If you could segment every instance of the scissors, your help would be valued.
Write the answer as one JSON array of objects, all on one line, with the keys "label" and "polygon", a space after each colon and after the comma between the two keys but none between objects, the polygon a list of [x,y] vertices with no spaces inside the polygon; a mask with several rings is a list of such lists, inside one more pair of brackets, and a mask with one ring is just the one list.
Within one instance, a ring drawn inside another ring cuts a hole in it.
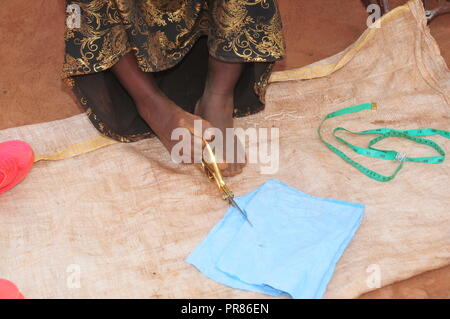
[{"label": "scissors", "polygon": [[209,144],[204,140],[205,145],[206,153],[208,157],[208,162],[203,157],[201,165],[207,176],[211,180],[213,179],[219,189],[222,193],[222,198],[228,201],[230,205],[231,205],[237,209],[249,224],[253,227],[253,226],[248,217],[246,212],[242,209],[239,206],[234,199],[234,195],[233,193],[226,184],[224,180],[220,170],[217,164],[216,158]]}]

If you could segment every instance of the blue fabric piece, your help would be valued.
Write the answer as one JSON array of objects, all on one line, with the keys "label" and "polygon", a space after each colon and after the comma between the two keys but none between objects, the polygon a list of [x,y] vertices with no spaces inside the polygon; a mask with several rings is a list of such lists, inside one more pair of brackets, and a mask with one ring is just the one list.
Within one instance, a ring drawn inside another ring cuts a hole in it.
[{"label": "blue fabric piece", "polygon": [[295,298],[321,298],[325,292],[328,283],[331,278],[336,264],[357,230],[364,214],[364,205],[316,197],[301,192],[275,179],[270,179],[252,192],[242,197],[236,198],[237,203],[246,210],[253,227],[246,222],[237,209],[231,207],[223,218],[213,229],[204,240],[188,257],[187,262],[193,265],[211,279],[231,287],[275,296],[286,295]]}]

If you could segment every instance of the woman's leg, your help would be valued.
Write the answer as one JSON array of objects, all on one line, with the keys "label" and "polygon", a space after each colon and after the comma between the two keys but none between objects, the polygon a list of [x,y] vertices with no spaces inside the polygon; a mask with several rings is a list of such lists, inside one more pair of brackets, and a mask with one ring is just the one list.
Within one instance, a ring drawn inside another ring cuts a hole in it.
[{"label": "woman's leg", "polygon": [[[200,116],[222,131],[224,138],[224,146],[227,144],[225,139],[226,133],[226,128],[233,128],[234,94],[235,87],[240,77],[244,67],[244,63],[234,63],[224,62],[210,56],[208,64],[208,74],[203,95],[196,110],[196,114]],[[231,176],[241,173],[245,163],[237,163],[237,158],[236,154],[238,150],[244,152],[242,147],[238,142],[236,138],[234,142],[235,148],[234,152],[235,158],[232,163],[228,163],[227,168],[222,172],[226,176]],[[226,158],[226,151],[224,147],[223,154]]]},{"label": "woman's leg", "polygon": [[[135,103],[139,113],[159,138],[164,145],[170,152],[177,141],[171,141],[171,135],[173,130],[180,127],[188,129],[193,137],[194,131],[194,120],[202,120],[202,125],[203,131],[208,128],[212,127],[210,123],[202,119],[198,116],[188,113],[179,107],[163,94],[151,74],[142,71],[138,66],[136,58],[133,53],[128,53],[121,58],[111,69],[120,82],[130,95]],[[193,149],[191,155],[191,161],[193,161]],[[225,163],[221,168],[226,169]]]}]

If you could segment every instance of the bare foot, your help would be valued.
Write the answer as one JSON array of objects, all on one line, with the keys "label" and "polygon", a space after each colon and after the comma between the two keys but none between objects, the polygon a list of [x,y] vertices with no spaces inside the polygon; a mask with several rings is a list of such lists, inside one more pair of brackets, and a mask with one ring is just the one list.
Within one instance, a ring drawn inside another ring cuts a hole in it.
[{"label": "bare foot", "polygon": [[[194,145],[195,141],[204,147],[203,139],[205,136],[205,130],[213,127],[209,122],[196,115],[190,113],[183,110],[164,95],[141,100],[137,106],[141,114],[169,152],[172,152],[173,147],[180,141],[171,139],[173,131],[178,128],[185,128],[191,133],[191,154],[188,154],[191,163],[195,163]],[[194,124],[196,120],[200,120],[201,122],[202,132],[196,132]],[[228,170],[227,163],[223,163],[218,165],[221,170]],[[184,154],[176,154],[180,156]],[[208,137],[206,140],[210,140]]]},{"label": "bare foot", "polygon": [[[161,91],[152,74],[142,71],[138,65],[135,55],[131,51],[125,55],[112,67],[112,71],[133,99],[139,112],[142,117],[160,139],[163,144],[172,155],[173,148],[179,141],[175,141],[171,139],[173,131],[177,128],[184,128],[188,130],[191,135],[190,141],[196,140],[201,147],[205,130],[212,127],[210,123],[200,118],[185,111],[174,103]],[[195,149],[191,147],[191,154],[179,154],[184,155],[182,159],[190,159],[191,163],[202,159],[202,152],[198,152],[200,158],[196,158]],[[195,132],[195,123],[196,119],[202,121],[202,132]],[[218,165],[222,169],[223,165]],[[186,151],[183,148],[181,152]]]},{"label": "bare foot", "polygon": [[[221,130],[223,137],[223,159],[226,159],[226,147],[227,143],[226,138],[226,128],[233,128],[234,95],[230,94],[220,94],[210,93],[206,89],[202,97],[199,101],[196,107],[195,114],[208,121],[212,126]],[[244,152],[244,149],[237,138],[234,136],[234,159],[231,163],[227,161],[225,168],[221,168],[223,176],[233,176],[241,173],[246,163],[244,158],[244,163],[238,163],[238,152]]]}]

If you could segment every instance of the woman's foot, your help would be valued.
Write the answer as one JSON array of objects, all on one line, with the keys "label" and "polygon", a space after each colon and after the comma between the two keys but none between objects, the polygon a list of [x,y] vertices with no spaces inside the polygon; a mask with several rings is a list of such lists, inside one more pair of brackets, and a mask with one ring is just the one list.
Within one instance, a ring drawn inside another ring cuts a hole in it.
[{"label": "woman's foot", "polygon": [[[180,108],[161,92],[152,74],[148,74],[140,69],[135,56],[130,52],[123,56],[111,69],[133,99],[141,116],[152,129],[172,155],[172,149],[178,142],[171,139],[173,131],[178,128],[185,128],[191,133],[191,139],[201,143],[206,129],[216,127],[220,129],[225,136],[226,128],[233,128],[233,96],[234,88],[243,68],[243,63],[229,63],[218,60],[210,56],[208,66],[208,76],[204,93],[198,107],[197,114],[203,116],[204,120],[200,117],[189,113]],[[225,176],[232,176],[240,173],[245,163],[232,163],[219,162],[219,167]],[[196,162],[201,159],[196,158],[195,147],[191,147],[190,162]],[[202,120],[202,132],[195,132],[195,120]],[[202,136],[194,136],[198,133]]]},{"label": "woman's foot", "polygon": [[[226,128],[233,128],[234,94],[234,90],[244,68],[244,63],[229,63],[210,56],[208,62],[208,74],[203,95],[196,107],[195,113],[211,123],[215,127],[219,129],[222,133],[223,138],[222,157],[228,165],[226,169],[222,170],[223,176],[233,176],[241,173],[246,163],[244,149],[236,137],[232,135],[232,141],[227,141]],[[234,146],[234,156],[230,156],[231,149],[225,147],[228,143]]]},{"label": "woman's foot", "polygon": [[[123,56],[111,69],[133,99],[141,116],[152,129],[164,145],[172,155],[172,149],[179,141],[171,139],[173,131],[178,128],[184,128],[188,130],[190,134],[191,141],[196,140],[201,147],[203,134],[206,129],[212,127],[211,124],[197,116],[191,114],[183,110],[165,96],[158,86],[152,74],[144,72],[139,68],[135,55],[130,52]],[[201,151],[199,159],[195,157],[195,149],[191,143],[190,163],[201,161]],[[195,132],[195,120],[202,120],[202,132]],[[226,164],[218,165],[222,169],[226,169]],[[194,137],[195,134],[202,135]],[[181,158],[186,159],[186,155]]]},{"label": "woman's foot", "polygon": [[[210,137],[205,135],[205,130],[214,127],[209,122],[198,116],[185,111],[178,106],[164,95],[154,96],[142,100],[136,103],[138,109],[141,115],[159,138],[162,143],[171,154],[173,156],[177,156],[177,161],[184,158],[184,162],[197,163],[201,161],[201,153],[195,154],[195,147],[198,147],[198,150],[202,150],[204,145],[203,140],[211,141]],[[186,129],[189,131],[191,143],[190,148],[190,154],[185,154],[186,147],[172,151],[174,146],[180,142],[178,134],[173,141],[172,136],[175,129]],[[228,170],[228,165],[223,163],[219,164],[220,170]],[[201,128],[201,131],[195,128],[195,121],[201,121],[201,126],[196,126]]]},{"label": "woman's foot", "polygon": [[220,130],[223,136],[222,157],[221,161],[227,165],[222,171],[223,176],[233,176],[241,173],[246,164],[245,159],[245,151],[238,139],[232,134],[234,151],[232,149],[234,155],[231,161],[227,157],[227,151],[230,152],[230,150],[226,148],[227,140],[227,128],[233,128],[234,95],[230,94],[220,94],[209,92],[206,89],[202,97],[196,105],[195,114],[206,120],[214,127]]}]

